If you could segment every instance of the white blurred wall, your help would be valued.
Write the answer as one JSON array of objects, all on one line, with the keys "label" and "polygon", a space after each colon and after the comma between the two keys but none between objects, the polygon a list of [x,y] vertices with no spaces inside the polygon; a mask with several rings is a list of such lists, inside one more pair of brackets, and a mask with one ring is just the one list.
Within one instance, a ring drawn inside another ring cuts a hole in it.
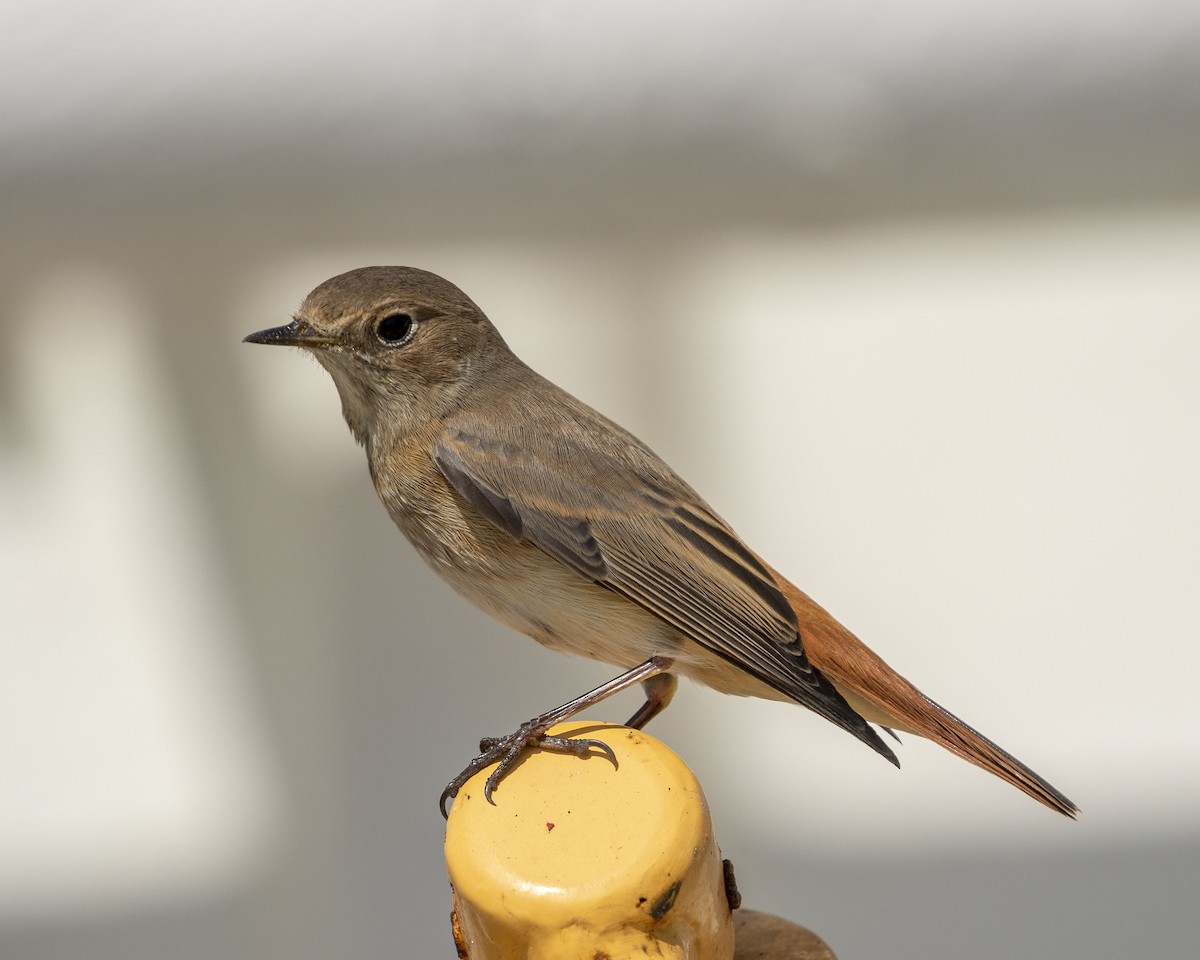
[{"label": "white blurred wall", "polygon": [[525,360],[650,441],[756,546],[918,684],[1059,784],[1085,811],[1072,825],[930,746],[906,741],[899,773],[803,712],[686,689],[655,728],[699,773],[748,902],[810,924],[847,956],[1190,956],[1198,939],[1185,881],[1200,865],[1193,584],[1200,569],[1198,414],[1200,213],[1197,16],[1189,4],[1139,4],[876,9],[860,4],[567,8],[552,4],[341,9],[121,6],[105,13],[10,3],[0,24],[0,201],[5,209],[0,367],[0,658],[0,957],[362,957],[450,953],[436,795],[482,733],[496,732],[609,676],[608,667],[554,658],[463,606],[414,556],[378,505],[324,372],[297,354],[240,345],[244,333],[284,321],[308,288],[361,263],[405,262],[445,274],[481,304]]}]

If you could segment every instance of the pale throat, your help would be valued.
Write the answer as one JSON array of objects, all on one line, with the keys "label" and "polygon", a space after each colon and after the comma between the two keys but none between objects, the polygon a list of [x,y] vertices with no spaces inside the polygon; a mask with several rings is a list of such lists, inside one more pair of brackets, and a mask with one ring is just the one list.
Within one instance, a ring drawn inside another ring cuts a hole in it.
[{"label": "pale throat", "polygon": [[335,353],[317,352],[316,357],[332,378],[340,398],[344,419],[359,445],[366,445],[370,436],[375,433],[379,422],[385,419],[387,402],[382,390],[370,382],[350,359]]}]

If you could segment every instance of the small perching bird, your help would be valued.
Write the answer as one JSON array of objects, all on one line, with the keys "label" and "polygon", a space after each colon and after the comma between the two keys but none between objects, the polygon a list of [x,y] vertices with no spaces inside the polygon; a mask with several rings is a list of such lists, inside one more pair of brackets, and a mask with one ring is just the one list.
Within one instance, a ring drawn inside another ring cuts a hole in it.
[{"label": "small perching bird", "polygon": [[484,742],[483,753],[446,788],[442,806],[476,772],[499,760],[486,785],[487,799],[521,753],[532,745],[582,754],[602,743],[546,736],[548,728],[621,689],[643,682],[648,700],[629,722],[639,728],[668,704],[679,673],[724,693],[798,702],[846,730],[898,766],[894,753],[870,724],[921,735],[1003,779],[1054,810],[1074,817],[1077,807],[1043,778],[921,693],[823,609],[749,549],[703,499],[637,438],[530,369],[514,355],[481,310],[457,286],[415,267],[364,267],[330,279],[311,292],[290,324],[249,335],[248,342],[302,347],[332,374],[350,431],[366,449],[372,480],[389,514],[422,556],[457,591],[489,614],[548,647],[614,664],[627,672],[587,694],[533,719],[508,736]]}]

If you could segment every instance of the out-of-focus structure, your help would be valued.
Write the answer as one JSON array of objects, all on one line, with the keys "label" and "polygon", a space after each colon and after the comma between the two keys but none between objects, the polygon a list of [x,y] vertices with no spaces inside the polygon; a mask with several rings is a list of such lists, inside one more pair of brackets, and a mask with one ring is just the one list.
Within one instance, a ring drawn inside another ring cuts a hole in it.
[{"label": "out-of-focus structure", "polygon": [[525,360],[647,439],[767,557],[915,681],[1061,786],[1084,810],[1071,825],[927,745],[905,742],[900,773],[799,709],[728,700],[688,686],[652,729],[698,773],[745,894],[756,907],[809,922],[846,956],[1088,956],[1190,956],[1200,936],[1191,902],[1200,855],[1195,584],[1200,568],[1200,386],[1200,9],[1184,1],[890,6],[777,2],[320,6],[12,3],[0,13],[0,573],[0,956],[20,960],[450,956],[437,793],[478,741],[605,679],[604,667],[558,659],[471,611],[424,569],[379,508],[326,376],[300,357],[241,348],[242,334],[281,322],[316,282],[362,263],[411,263],[445,275],[475,298]]}]

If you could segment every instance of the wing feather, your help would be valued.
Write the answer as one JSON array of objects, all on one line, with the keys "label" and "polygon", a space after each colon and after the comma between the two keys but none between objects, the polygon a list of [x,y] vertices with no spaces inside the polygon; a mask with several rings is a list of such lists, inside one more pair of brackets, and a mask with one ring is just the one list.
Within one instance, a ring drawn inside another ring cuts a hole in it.
[{"label": "wing feather", "polygon": [[627,597],[707,649],[854,734],[895,763],[895,755],[808,660],[797,627],[796,614],[767,569],[699,497],[643,447],[636,450],[638,458],[605,457],[594,449],[569,451],[543,437],[540,441],[489,440],[478,431],[448,429],[434,454],[440,472],[469,504],[516,539],[528,541],[583,577]]}]

